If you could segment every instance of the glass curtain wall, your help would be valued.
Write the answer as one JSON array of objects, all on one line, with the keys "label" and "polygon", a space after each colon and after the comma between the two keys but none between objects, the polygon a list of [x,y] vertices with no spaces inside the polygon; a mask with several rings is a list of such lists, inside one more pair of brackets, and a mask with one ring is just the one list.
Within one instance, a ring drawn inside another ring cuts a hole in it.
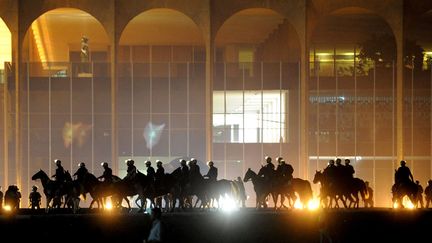
[{"label": "glass curtain wall", "polygon": [[[20,174],[22,181],[21,190],[23,195],[29,195],[32,185],[37,183],[31,180],[31,176],[42,168],[49,176],[54,175],[56,166],[52,160],[60,159],[64,168],[72,174],[78,169],[78,163],[84,162],[89,170],[97,176],[102,174],[101,162],[111,162],[111,90],[110,63],[25,63],[22,67],[25,74],[21,84],[22,90],[21,102],[22,116],[22,161]],[[23,205],[27,205],[27,196],[23,196]],[[57,67],[53,71],[51,67]]]},{"label": "glass curtain wall", "polygon": [[432,79],[431,66],[426,65],[426,68],[421,69],[415,68],[413,64],[411,67],[406,67],[404,71],[404,86],[403,115],[404,121],[403,125],[404,129],[404,153],[407,164],[411,169],[415,180],[419,181],[423,188],[427,187],[427,183],[432,177],[432,165],[431,148],[432,126],[431,121],[432,108],[431,104],[432,94]]},{"label": "glass curtain wall", "polygon": [[[312,179],[316,170],[322,170],[326,167],[329,160],[339,158],[343,160],[349,158],[356,172],[355,176],[369,182],[376,193],[375,200],[377,206],[391,206],[391,200],[390,189],[392,185],[396,159],[395,113],[396,109],[395,66],[380,66],[372,64],[360,65],[353,55],[351,60],[340,60],[341,54],[335,49],[333,54],[329,55],[326,62],[316,57],[310,64],[309,95],[309,175]],[[318,185],[314,185],[314,191],[320,190]]]},{"label": "glass curtain wall", "polygon": [[118,95],[119,145],[119,172],[121,176],[126,175],[126,166],[123,160],[133,158],[138,169],[145,172],[144,160],[152,160],[154,168],[156,159],[163,161],[166,172],[170,172],[180,166],[178,159],[183,158],[195,158],[199,160],[202,174],[207,171],[204,162],[206,156],[205,141],[205,64],[200,62],[131,62],[119,64]]},{"label": "glass curtain wall", "polygon": [[[294,176],[298,177],[299,159],[299,121],[300,117],[299,106],[299,63],[276,62],[238,63],[225,63],[215,63],[215,75],[213,85],[213,152],[212,157],[221,177],[228,179],[242,178],[249,167],[257,173],[262,164],[265,164],[264,157],[269,155],[274,161],[276,157],[281,156],[294,167]],[[251,183],[245,183],[246,189],[249,196],[248,206],[254,206],[255,196]]]}]

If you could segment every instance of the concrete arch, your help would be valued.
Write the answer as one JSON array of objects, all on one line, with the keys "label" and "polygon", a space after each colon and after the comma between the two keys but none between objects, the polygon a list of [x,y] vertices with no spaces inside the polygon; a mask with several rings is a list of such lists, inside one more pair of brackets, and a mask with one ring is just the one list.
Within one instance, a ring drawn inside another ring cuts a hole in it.
[{"label": "concrete arch", "polygon": [[[111,41],[109,36],[106,30],[100,21],[92,15],[80,9],[74,8],[57,8],[52,10],[51,10],[44,13],[34,20],[23,36],[22,43],[23,48],[21,56],[24,58],[26,44],[25,40],[29,38],[29,31],[32,31],[33,26],[39,19],[43,18],[42,20],[47,21],[43,24],[39,25],[39,29],[42,33],[39,35],[44,38],[43,45],[47,48],[54,45],[61,45],[74,43],[80,43],[81,35],[87,35],[90,39],[90,44],[93,36],[98,37],[96,39],[100,42],[99,45],[104,45],[109,46]],[[63,40],[65,35],[72,35],[76,36],[80,28],[63,33],[59,36],[50,34],[49,32],[51,28],[58,28],[53,31],[59,31],[59,27],[69,27],[72,25],[77,25],[82,24],[81,29],[89,28],[89,18],[99,31],[95,32],[94,31],[86,30],[89,33],[84,33],[80,32],[76,39],[70,40]],[[52,51],[52,56],[63,49],[62,48],[55,48],[56,51]],[[47,56],[46,62],[47,61],[57,61],[57,57],[54,57],[49,60]],[[85,19],[86,17],[85,24],[79,21],[79,18]],[[51,19],[56,17],[56,20],[49,20],[48,17]],[[68,61],[70,60],[65,60],[59,59],[62,61]],[[47,19],[42,17],[47,16]]]},{"label": "concrete arch", "polygon": [[163,1],[141,1],[121,1],[116,4],[116,14],[122,17],[117,19],[115,25],[116,33],[116,39],[119,40],[126,27],[134,18],[143,13],[149,11],[153,9],[170,9],[179,12],[183,14],[192,20],[201,30],[204,33],[207,25],[206,19],[209,14],[209,6],[207,1],[197,0],[187,0],[171,1],[167,0]]},{"label": "concrete arch", "polygon": [[378,1],[370,0],[343,1],[333,2],[322,0],[313,0],[312,4],[314,12],[316,15],[311,27],[312,27],[311,31],[313,32],[313,30],[322,19],[329,15],[342,11],[347,10],[349,11],[354,10],[361,10],[366,12],[373,13],[378,16],[379,16],[388,24],[392,31],[394,36],[398,36],[398,34],[402,31],[401,27],[403,7],[403,3],[402,1],[398,4],[393,1],[389,0]]},{"label": "concrete arch", "polygon": [[49,11],[61,8],[68,8],[77,9],[87,13],[94,17],[101,24],[110,37],[114,33],[113,31],[112,24],[114,12],[114,1],[112,0],[93,1],[79,0],[74,1],[38,0],[22,0],[20,6],[20,34],[21,32],[23,37],[24,35],[34,21],[45,13]]},{"label": "concrete arch", "polygon": [[[377,20],[381,22],[383,28],[388,28],[388,30],[392,36],[396,44],[397,42],[396,34],[394,31],[389,22],[388,22],[380,15],[374,11],[365,8],[355,7],[346,7],[342,8],[334,9],[333,11],[319,17],[319,20],[313,22],[313,27],[310,31],[310,40],[308,41],[312,42],[313,40],[312,39],[318,30],[320,26],[325,25],[327,20],[330,20],[331,17],[340,16],[352,16],[365,14],[363,15],[369,15],[377,18]],[[361,21],[356,21],[355,24],[361,24]],[[379,29],[382,30],[384,29]]]},{"label": "concrete arch", "polygon": [[[144,36],[145,41],[151,42],[150,38],[153,38],[155,43],[170,44],[162,42],[170,39],[174,42],[179,42],[186,44],[204,45],[204,37],[201,30],[194,20],[182,12],[171,8],[154,8],[142,12],[129,21],[119,34],[118,42],[120,46],[126,42],[132,42],[124,39],[129,35],[133,35],[135,42],[143,42],[143,40],[137,39],[136,32],[133,31],[134,25],[148,25],[144,32],[153,32],[153,35],[149,36]],[[176,36],[183,40],[174,41],[171,35],[173,31],[179,31],[181,32]],[[165,34],[161,33],[156,25],[162,25],[161,27],[165,29],[170,28]],[[164,14],[169,15],[169,17],[163,16]],[[178,24],[178,26],[174,26],[174,24]],[[136,22],[141,21],[140,24]],[[146,20],[145,17],[149,17]],[[189,28],[191,29],[184,29]],[[145,43],[150,44],[152,43]]]},{"label": "concrete arch", "polygon": [[[279,58],[269,61],[286,61],[289,57],[294,55],[296,60],[300,60],[301,55],[300,50],[302,46],[299,35],[295,27],[281,14],[269,8],[249,8],[237,12],[227,19],[225,21],[216,34],[214,40],[215,46],[221,46],[241,43],[248,45],[254,45],[258,44],[262,50],[260,57],[269,56],[265,54],[269,51],[274,53],[278,53]],[[279,46],[286,45],[284,49],[291,50],[282,55],[280,49],[275,51],[275,46],[281,47]],[[242,28],[241,32],[239,28]]]},{"label": "concrete arch", "polygon": [[[304,32],[304,23],[306,12],[306,5],[304,1],[257,1],[259,0],[251,1],[246,1],[236,2],[235,5],[229,0],[222,0],[214,3],[214,11],[213,15],[218,17],[212,17],[212,30],[213,36],[216,36],[220,29],[224,24],[227,20],[236,14],[244,10],[259,8],[271,10],[278,14],[287,20],[294,28],[297,34],[297,37],[302,36]],[[216,11],[220,9],[224,9],[219,11]]]}]

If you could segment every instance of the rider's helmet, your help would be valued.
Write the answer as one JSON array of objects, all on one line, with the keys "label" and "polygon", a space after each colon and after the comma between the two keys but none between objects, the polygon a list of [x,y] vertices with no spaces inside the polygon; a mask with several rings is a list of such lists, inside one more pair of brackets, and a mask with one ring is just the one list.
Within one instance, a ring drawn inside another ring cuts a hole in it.
[{"label": "rider's helmet", "polygon": [[145,160],[145,165],[148,166],[152,165],[151,164],[151,161],[147,160],[146,162]]},{"label": "rider's helmet", "polygon": [[128,159],[124,162],[126,162],[127,166],[130,166],[134,165],[134,160],[130,159]]},{"label": "rider's helmet", "polygon": [[401,167],[402,166],[406,165],[406,161],[402,160],[400,162]]},{"label": "rider's helmet", "polygon": [[158,160],[156,162],[157,167],[158,166],[162,166],[162,161]]},{"label": "rider's helmet", "polygon": [[350,163],[350,159],[345,159],[345,164],[349,164]]},{"label": "rider's helmet", "polygon": [[195,165],[197,164],[197,159],[193,158],[191,158],[190,162]]},{"label": "rider's helmet", "polygon": [[78,165],[80,168],[85,167],[85,163],[83,162],[79,163]]},{"label": "rider's helmet", "polygon": [[286,163],[285,160],[281,159],[283,160],[280,160],[280,164],[285,164]]},{"label": "rider's helmet", "polygon": [[33,191],[37,191],[38,187],[35,185],[33,185],[32,188]]},{"label": "rider's helmet", "polygon": [[335,161],[334,160],[330,160],[328,164],[330,165],[334,165],[335,163]]},{"label": "rider's helmet", "polygon": [[57,159],[54,160],[54,161],[56,165],[61,165],[61,160]]},{"label": "rider's helmet", "polygon": [[186,160],[182,159],[179,159],[180,164],[184,166],[186,165]]},{"label": "rider's helmet", "polygon": [[336,159],[336,164],[339,165],[341,165],[341,159],[339,158]]},{"label": "rider's helmet", "polygon": [[103,162],[102,164],[101,162],[101,166],[105,168],[109,167],[108,166],[108,163],[107,162]]},{"label": "rider's helmet", "polygon": [[280,164],[283,159],[283,157],[276,157],[276,161]]},{"label": "rider's helmet", "polygon": [[209,166],[213,166],[214,164],[214,162],[212,161],[208,161],[207,164]]},{"label": "rider's helmet", "polygon": [[266,156],[265,159],[267,163],[271,163],[272,160],[270,156]]}]

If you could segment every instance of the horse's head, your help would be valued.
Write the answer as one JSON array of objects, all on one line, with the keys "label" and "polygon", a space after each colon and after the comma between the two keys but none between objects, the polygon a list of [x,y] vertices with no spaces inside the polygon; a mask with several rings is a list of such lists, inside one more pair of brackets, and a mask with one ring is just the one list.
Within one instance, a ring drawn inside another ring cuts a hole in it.
[{"label": "horse's head", "polygon": [[44,171],[40,169],[39,171],[32,176],[32,180],[42,179],[44,178],[48,178],[48,176]]},{"label": "horse's head", "polygon": [[247,171],[245,174],[243,181],[246,182],[250,180],[250,178],[251,180],[253,176],[256,175],[255,172],[253,172],[249,167]]},{"label": "horse's head", "polygon": [[313,180],[314,185],[315,184],[319,182],[322,182],[322,179],[323,175],[321,171],[316,170]]}]

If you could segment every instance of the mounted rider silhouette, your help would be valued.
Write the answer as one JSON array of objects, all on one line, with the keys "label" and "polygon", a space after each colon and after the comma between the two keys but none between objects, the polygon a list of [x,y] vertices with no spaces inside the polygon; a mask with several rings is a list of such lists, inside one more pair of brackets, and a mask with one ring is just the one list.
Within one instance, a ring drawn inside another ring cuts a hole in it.
[{"label": "mounted rider silhouette", "polygon": [[408,185],[414,183],[414,182],[413,176],[409,168],[406,165],[406,163],[403,159],[400,163],[400,166],[395,173],[395,182],[397,189],[399,189],[403,186]]},{"label": "mounted rider silhouette", "polygon": [[272,162],[272,158],[268,156],[265,157],[266,164],[260,170],[258,174],[258,176],[263,177],[267,182],[271,182],[271,181],[275,175],[275,167],[273,163]]},{"label": "mounted rider silhouette", "polygon": [[134,165],[134,160],[130,159],[128,159],[124,162],[127,164],[127,175],[122,179],[125,181],[129,181],[134,179],[136,174],[137,174],[137,170],[135,166]]},{"label": "mounted rider silhouette", "polygon": [[101,165],[104,169],[104,171],[102,175],[97,178],[99,179],[103,179],[103,183],[104,185],[108,185],[112,183],[113,179],[112,171],[111,167],[110,169],[107,162],[105,162],[101,163]]}]

